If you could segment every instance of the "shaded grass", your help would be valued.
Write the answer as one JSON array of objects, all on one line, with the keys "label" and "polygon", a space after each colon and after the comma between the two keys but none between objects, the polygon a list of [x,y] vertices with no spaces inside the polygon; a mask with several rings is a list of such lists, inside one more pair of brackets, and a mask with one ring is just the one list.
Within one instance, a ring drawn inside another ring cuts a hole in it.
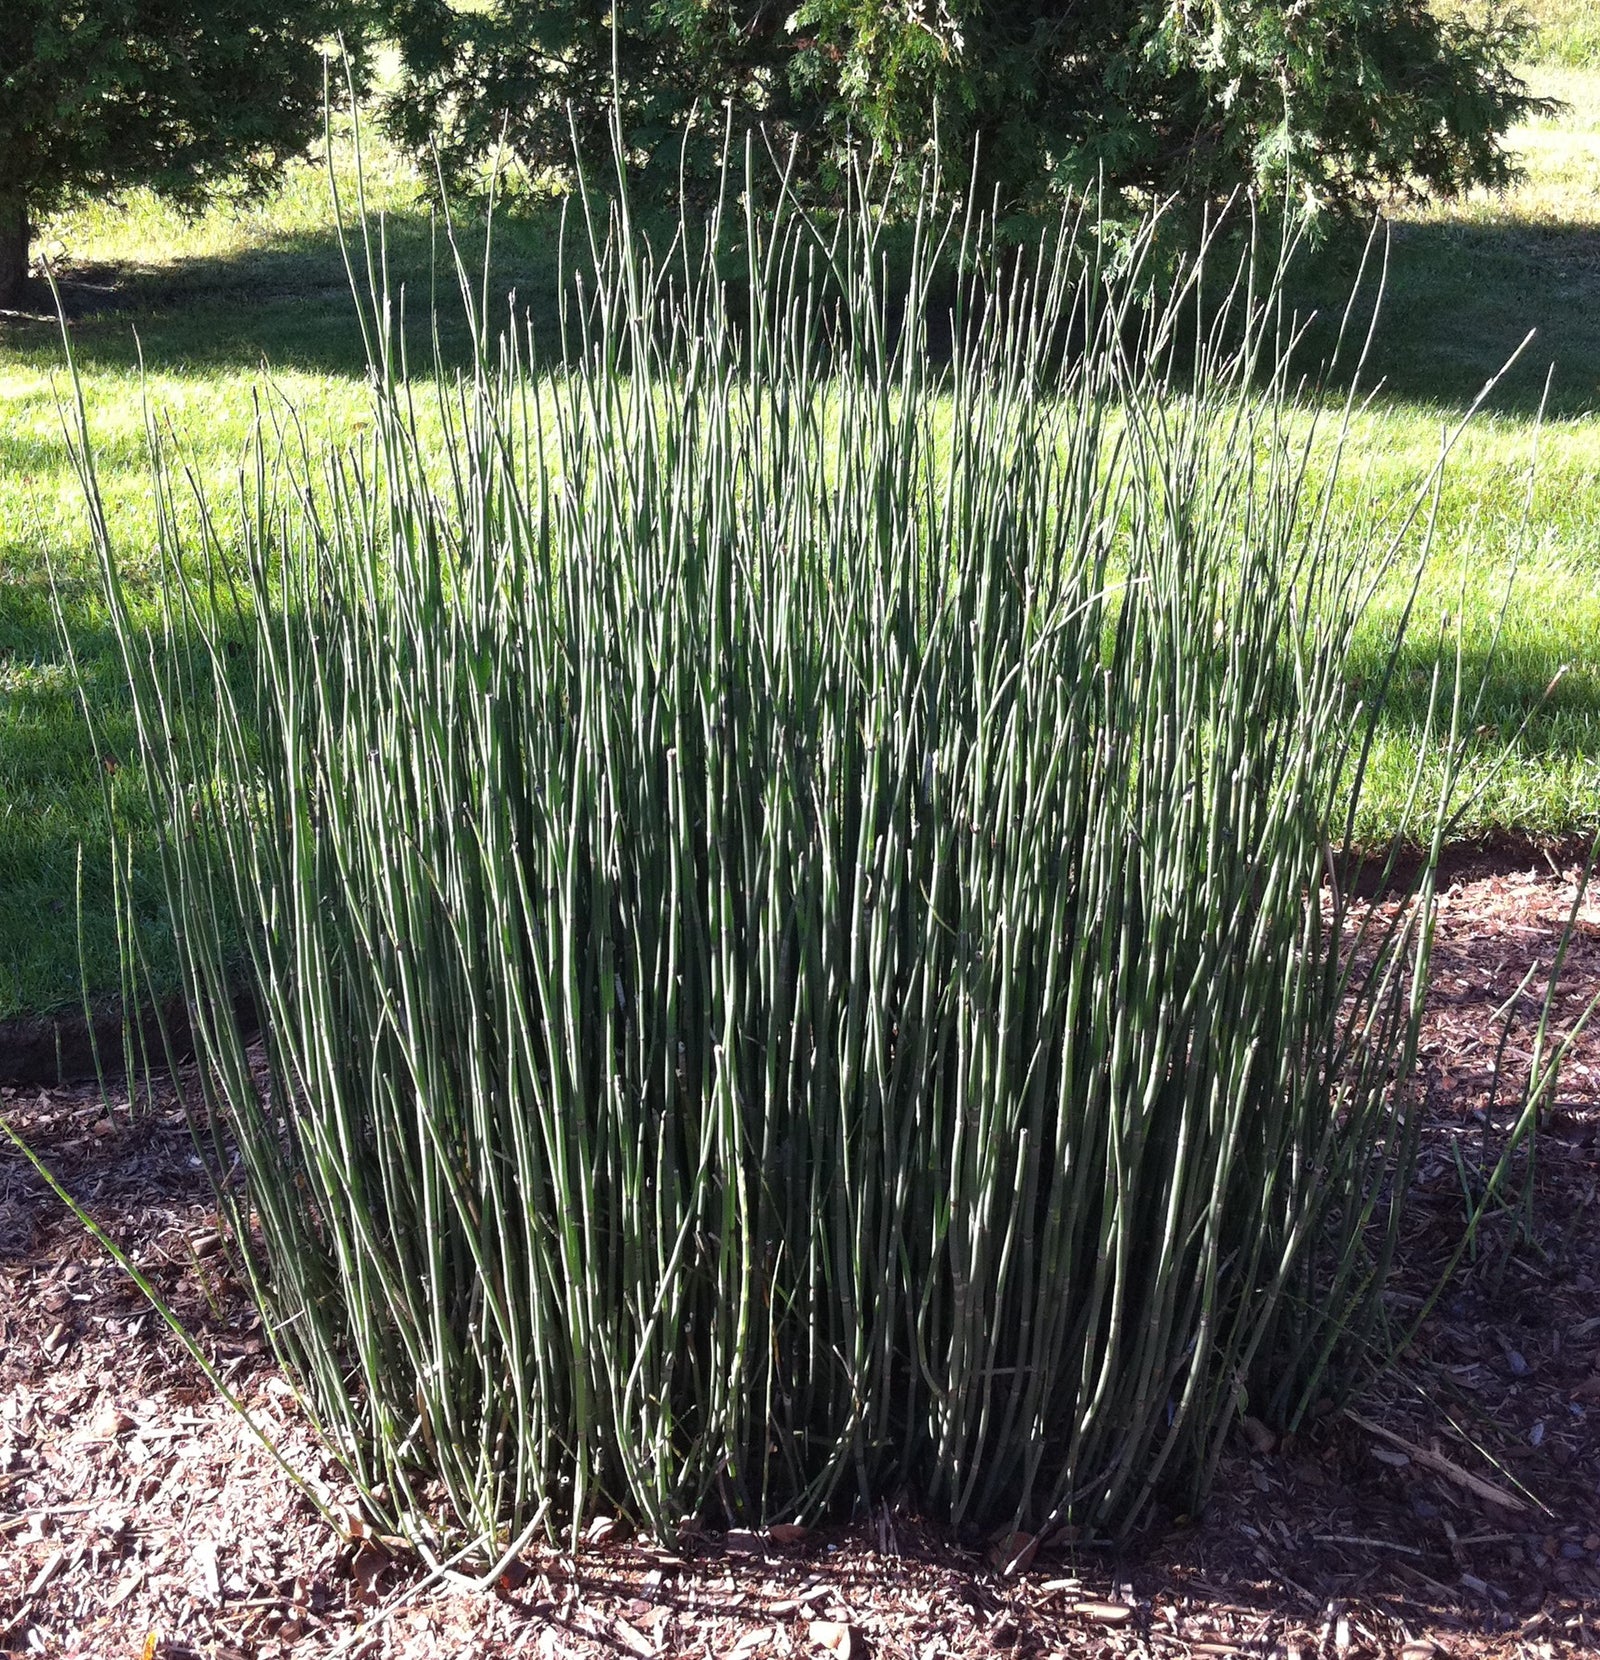
[{"label": "shaded grass", "polygon": [[[79,989],[76,919],[81,844],[86,959],[91,992],[106,994],[118,985],[116,933],[103,819],[103,786],[108,780],[137,820],[140,789],[127,772],[131,735],[122,673],[96,584],[86,581],[86,526],[60,434],[54,391],[37,364],[9,351],[0,374],[0,789],[0,1017],[72,1005]],[[139,378],[124,367],[101,365],[88,384],[91,418],[102,436],[101,473],[108,509],[131,563],[130,598],[144,623],[155,619],[149,559],[155,538],[154,503],[146,468]],[[225,493],[252,418],[251,376],[168,371],[151,375],[149,395],[189,431],[194,461],[212,485]],[[353,416],[364,395],[353,380],[295,376],[287,384],[323,426],[333,431]],[[97,747],[85,727],[62,654],[51,598],[52,569],[102,729]],[[158,978],[172,982],[157,879],[144,860],[133,897],[156,950]]]},{"label": "shaded grass", "polygon": [[[1421,206],[1397,204],[1390,221],[1392,243],[1386,292],[1376,334],[1374,363],[1399,434],[1404,435],[1413,415],[1441,407],[1464,408],[1532,330],[1535,341],[1496,393],[1490,409],[1529,419],[1545,397],[1546,372],[1554,367],[1549,406],[1551,413],[1587,419],[1600,409],[1600,68],[1583,71],[1540,66],[1527,71],[1533,92],[1562,101],[1563,113],[1516,130],[1511,142],[1528,173],[1524,183],[1506,195],[1475,190],[1454,201]],[[1361,258],[1360,239],[1343,239],[1303,259],[1296,288],[1303,303],[1337,312],[1350,288]]]}]

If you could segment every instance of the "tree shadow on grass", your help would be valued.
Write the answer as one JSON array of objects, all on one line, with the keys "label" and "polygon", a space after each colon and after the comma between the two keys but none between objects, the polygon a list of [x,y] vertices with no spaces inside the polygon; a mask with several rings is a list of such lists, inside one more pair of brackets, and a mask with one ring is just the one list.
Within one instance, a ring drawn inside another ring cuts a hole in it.
[{"label": "tree shadow on grass", "polygon": [[[1489,409],[1531,416],[1539,408],[1549,364],[1557,366],[1548,409],[1555,415],[1587,415],[1600,409],[1600,224],[1541,225],[1505,220],[1392,222],[1387,286],[1364,382],[1381,385],[1384,398],[1463,411],[1534,328],[1535,340],[1492,395]],[[62,272],[62,295],[79,361],[86,366],[131,370],[142,359],[152,370],[276,369],[361,378],[367,362],[343,256],[333,227],[283,233],[237,251],[186,258],[159,266],[83,267]],[[450,250],[436,217],[421,209],[385,215],[381,228],[396,303],[404,296],[406,344],[414,369],[432,367],[435,326],[446,366],[465,366],[471,345]],[[489,311],[492,332],[514,316],[531,322],[536,347],[549,355],[557,349],[562,230],[559,206],[504,211],[495,224]],[[1309,368],[1328,355],[1360,264],[1364,233],[1351,228],[1301,252],[1290,276],[1288,299],[1302,312],[1317,311],[1301,360]],[[53,367],[61,362],[59,329],[49,291],[35,284],[33,314],[0,323],[0,342],[10,356]],[[482,275],[483,225],[469,218],[457,230],[474,287]],[[1363,333],[1377,288],[1372,273],[1354,318]],[[567,226],[568,269],[584,244],[581,218]],[[347,239],[360,284],[365,285],[365,250],[357,231]],[[931,307],[930,334],[949,334],[942,294]],[[644,231],[664,247],[671,228],[644,220]]]},{"label": "tree shadow on grass", "polygon": [[[231,253],[200,255],[157,266],[99,265],[64,268],[58,276],[61,303],[79,363],[86,368],[204,371],[273,369],[361,378],[368,368],[358,314],[338,236],[332,228],[286,233]],[[382,231],[392,295],[404,307],[406,345],[415,367],[431,368],[435,331],[447,367],[470,362],[471,342],[449,244],[431,215],[417,211],[383,216]],[[509,318],[514,296],[518,318],[531,316],[536,337],[555,328],[560,213],[541,209],[526,215],[507,214],[496,224],[490,287],[490,321],[496,329]],[[11,357],[54,367],[61,361],[61,339],[55,299],[44,281],[34,280],[24,311],[0,323],[0,343]],[[467,223],[458,230],[462,253],[475,283],[481,277],[484,234],[481,224]],[[357,230],[347,244],[362,294],[367,284],[366,252]]]},{"label": "tree shadow on grass", "polygon": [[[1545,397],[1546,373],[1554,366],[1546,413],[1578,418],[1600,412],[1600,224],[1533,225],[1506,220],[1494,222],[1396,222],[1391,225],[1387,278],[1364,382],[1389,400],[1464,412],[1513,356],[1531,329],[1536,335],[1487,400],[1486,410],[1523,417],[1536,415]],[[1326,355],[1333,345],[1340,317],[1360,267],[1362,240],[1349,234],[1300,254],[1289,280],[1289,299],[1302,310],[1320,313],[1305,342],[1307,363]],[[1371,318],[1377,286],[1375,264],[1354,309],[1352,335],[1357,346]],[[1373,252],[1381,264],[1382,243]]]},{"label": "tree shadow on grass", "polygon": [[[1520,754],[1535,756],[1574,749],[1600,756],[1600,655],[1576,661],[1561,649],[1566,640],[1504,640],[1491,652],[1487,645],[1464,648],[1460,657],[1462,709],[1474,717],[1479,738],[1491,746],[1515,740]],[[1411,733],[1420,741],[1430,727],[1448,719],[1457,660],[1454,645],[1417,633],[1407,637],[1396,656],[1391,677],[1383,681],[1383,660],[1375,656],[1356,667],[1353,688],[1360,696],[1383,696],[1381,727],[1392,733]]]},{"label": "tree shadow on grass", "polygon": [[[107,793],[122,838],[134,841],[134,871],[130,899],[158,994],[177,987],[176,947],[167,914],[154,830],[140,769],[138,739],[123,662],[94,580],[62,579],[56,588],[77,659],[76,679],[61,645],[48,580],[43,574],[0,585],[0,715],[0,1021],[79,1009],[85,984],[94,1001],[116,996],[122,980]],[[83,718],[80,694],[93,713],[94,731]]]}]

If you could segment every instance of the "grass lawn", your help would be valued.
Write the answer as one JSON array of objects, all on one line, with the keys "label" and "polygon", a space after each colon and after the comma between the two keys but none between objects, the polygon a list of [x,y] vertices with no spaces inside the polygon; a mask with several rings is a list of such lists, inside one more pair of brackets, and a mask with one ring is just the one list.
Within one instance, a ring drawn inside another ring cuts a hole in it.
[{"label": "grass lawn", "polygon": [[[1387,296],[1372,363],[1384,386],[1358,422],[1350,478],[1369,477],[1386,503],[1405,501],[1433,463],[1441,437],[1531,326],[1539,336],[1459,445],[1447,478],[1419,626],[1401,670],[1361,827],[1372,838],[1393,828],[1415,766],[1428,764],[1422,727],[1438,638],[1460,619],[1469,672],[1488,677],[1477,733],[1482,787],[1462,820],[1461,833],[1581,831],[1600,825],[1600,360],[1600,33],[1586,0],[1546,0],[1543,61],[1529,73],[1538,90],[1563,98],[1569,110],[1514,135],[1530,176],[1516,193],[1395,214]],[[145,401],[178,431],[196,470],[219,492],[230,485],[261,394],[288,398],[316,433],[348,432],[366,408],[359,342],[329,215],[324,174],[303,165],[267,203],[186,220],[139,194],[48,226],[45,245],[71,275],[72,328],[107,502],[131,570],[152,547],[154,505],[144,462]],[[79,498],[57,415],[63,353],[53,322],[0,321],[0,1019],[74,1004],[80,987],[76,897],[81,880],[87,974],[95,993],[115,991],[118,973],[100,802],[107,783],[132,809],[138,794],[116,661],[88,566]],[[414,174],[382,154],[367,169],[373,205],[389,211],[394,258],[425,293],[430,231]],[[548,287],[554,232],[549,217],[503,223],[500,273],[531,297]],[[53,572],[102,725],[98,752],[77,711],[51,610]],[[1349,249],[1319,250],[1299,279],[1308,304],[1339,300],[1355,267]],[[1376,673],[1393,607],[1380,607],[1362,644],[1362,675]],[[147,859],[137,904],[158,932],[161,907]],[[1494,663],[1484,663],[1513,562],[1519,565]],[[1556,368],[1529,495],[1537,411],[1550,363]]]},{"label": "grass lawn", "polygon": [[[1600,322],[1600,37],[1588,8],[1552,5],[1546,13],[1571,27],[1548,37],[1552,60],[1529,70],[1534,90],[1561,100],[1567,109],[1514,134],[1528,179],[1508,197],[1482,195],[1395,215],[1387,291],[1373,353],[1383,392],[1360,426],[1357,466],[1398,496],[1431,463],[1446,428],[1532,329],[1536,336],[1464,437],[1450,466],[1421,615],[1463,617],[1467,660],[1480,670],[1503,603],[1504,620],[1481,715],[1481,789],[1462,822],[1463,835],[1513,831],[1552,835],[1590,831],[1600,823]],[[1415,762],[1433,656],[1428,628],[1416,630],[1363,823],[1371,834],[1385,831]],[[1349,273],[1350,255],[1341,255],[1307,282],[1311,294],[1331,302]],[[1382,608],[1365,643],[1376,659],[1384,647]],[[1504,766],[1490,760],[1515,738]]]},{"label": "grass lawn", "polygon": [[[295,168],[271,201],[239,210],[220,207],[189,221],[145,195],[64,218],[47,232],[45,250],[63,263],[67,304],[103,492],[128,570],[153,612],[154,499],[147,469],[146,410],[171,430],[214,501],[228,501],[260,401],[292,404],[313,435],[348,433],[368,408],[360,337],[330,214],[325,173],[309,165]],[[118,947],[101,802],[108,782],[125,817],[137,822],[142,788],[126,766],[133,735],[87,545],[81,495],[63,436],[60,401],[70,393],[58,324],[42,320],[0,322],[0,1019],[72,1005],[80,999],[78,896],[81,881],[84,953],[93,994],[116,992]],[[370,207],[387,212],[394,262],[421,277],[424,313],[434,231],[418,203],[421,182],[409,168],[382,154],[366,166]],[[508,223],[501,239],[502,275],[536,293],[554,264],[553,225]],[[99,746],[92,742],[76,702],[54,618],[52,581],[60,594],[101,725]],[[161,896],[153,859],[146,859],[136,886],[139,909],[161,958]]]}]

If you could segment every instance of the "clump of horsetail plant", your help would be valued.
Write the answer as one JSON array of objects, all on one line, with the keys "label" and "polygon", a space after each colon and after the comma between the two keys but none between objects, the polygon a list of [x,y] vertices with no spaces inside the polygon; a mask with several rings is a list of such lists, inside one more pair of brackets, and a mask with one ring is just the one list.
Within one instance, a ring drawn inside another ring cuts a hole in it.
[{"label": "clump of horsetail plant", "polygon": [[[412,375],[379,257],[358,300],[373,364],[371,429],[318,455],[286,414],[264,417],[242,484],[239,546],[211,510],[177,511],[164,444],[155,443],[167,625],[148,639],[131,624],[104,516],[91,513],[134,698],[219,1162],[236,1238],[279,1355],[380,1517],[432,1550],[461,1535],[498,1543],[619,1506],[659,1531],[694,1513],[773,1521],[904,1495],[958,1526],[1124,1528],[1160,1493],[1202,1494],[1239,1413],[1292,1424],[1375,1329],[1412,1136],[1405,1092],[1429,939],[1429,889],[1361,936],[1336,882],[1375,715],[1346,685],[1351,634],[1386,563],[1318,463],[1279,294],[1248,258],[1209,293],[1203,258],[1171,289],[1103,268],[1093,227],[1067,223],[1029,259],[1002,258],[980,225],[924,206],[905,278],[890,286],[871,202],[823,225],[785,207],[746,214],[740,303],[719,274],[722,218],[655,249],[620,202],[593,216],[552,372],[515,322],[493,341],[466,280],[479,345],[469,370]],[[258,1055],[233,1014],[241,985],[262,1017]],[[927,349],[954,268],[948,351]]]}]

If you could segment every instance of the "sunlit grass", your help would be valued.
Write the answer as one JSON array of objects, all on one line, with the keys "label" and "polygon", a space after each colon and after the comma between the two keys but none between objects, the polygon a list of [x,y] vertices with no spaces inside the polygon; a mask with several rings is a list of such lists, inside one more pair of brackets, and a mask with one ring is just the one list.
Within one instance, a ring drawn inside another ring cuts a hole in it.
[{"label": "sunlit grass", "polygon": [[1577,68],[1600,69],[1600,11],[1591,0],[1533,0],[1527,9],[1538,24],[1540,54],[1544,59]]}]

